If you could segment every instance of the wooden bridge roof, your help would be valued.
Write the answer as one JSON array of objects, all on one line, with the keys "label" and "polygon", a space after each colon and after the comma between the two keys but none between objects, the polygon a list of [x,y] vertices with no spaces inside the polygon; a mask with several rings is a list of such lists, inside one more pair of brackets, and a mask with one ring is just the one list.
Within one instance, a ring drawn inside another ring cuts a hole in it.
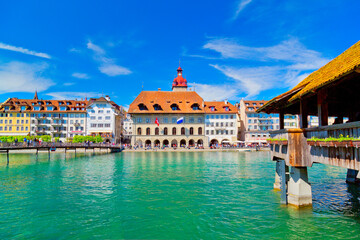
[{"label": "wooden bridge roof", "polygon": [[342,78],[355,71],[357,71],[360,66],[360,41],[359,41],[334,59],[316,71],[311,74],[292,89],[278,96],[267,102],[264,106],[260,108],[257,112],[271,112],[283,105],[290,105],[300,98],[321,88],[337,81],[341,80]]}]

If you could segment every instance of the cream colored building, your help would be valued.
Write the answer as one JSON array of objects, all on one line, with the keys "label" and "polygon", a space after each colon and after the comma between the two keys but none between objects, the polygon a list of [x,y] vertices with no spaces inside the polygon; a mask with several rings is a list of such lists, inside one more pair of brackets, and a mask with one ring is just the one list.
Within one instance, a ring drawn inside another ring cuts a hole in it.
[{"label": "cream colored building", "polygon": [[[178,74],[173,83],[172,91],[161,91],[161,88],[156,91],[142,91],[130,105],[128,113],[131,114],[133,122],[133,135],[131,139],[132,145],[147,147],[180,147],[185,146],[187,147],[202,146],[206,147],[208,140],[205,134],[205,118],[204,101],[196,92],[187,90],[187,81],[182,76],[182,70],[179,66],[177,70]],[[178,123],[179,119],[183,119],[182,123]]]}]

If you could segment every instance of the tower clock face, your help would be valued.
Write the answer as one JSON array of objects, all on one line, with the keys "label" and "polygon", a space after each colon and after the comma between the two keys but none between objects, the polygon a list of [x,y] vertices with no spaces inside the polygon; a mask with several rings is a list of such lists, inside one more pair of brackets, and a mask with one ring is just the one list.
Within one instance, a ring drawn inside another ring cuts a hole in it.
[{"label": "tower clock face", "polygon": [[183,74],[181,72],[177,75],[181,76]]}]

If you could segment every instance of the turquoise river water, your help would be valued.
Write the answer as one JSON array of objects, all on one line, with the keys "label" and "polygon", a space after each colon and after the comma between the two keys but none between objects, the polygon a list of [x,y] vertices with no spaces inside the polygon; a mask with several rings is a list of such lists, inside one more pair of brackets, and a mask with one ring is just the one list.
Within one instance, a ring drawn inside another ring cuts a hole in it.
[{"label": "turquoise river water", "polygon": [[275,163],[271,161],[269,152],[244,153],[234,152],[158,152],[135,153],[125,152],[105,155],[81,155],[76,158],[69,154],[64,159],[64,154],[52,154],[49,162],[46,154],[40,156],[38,160],[31,154],[11,154],[10,165],[6,165],[5,155],[0,155],[0,239],[256,239],[360,239],[360,188],[345,184],[346,169],[321,165],[315,165],[308,170],[313,192],[313,208],[300,210],[280,205],[280,194],[272,190],[274,178]]}]

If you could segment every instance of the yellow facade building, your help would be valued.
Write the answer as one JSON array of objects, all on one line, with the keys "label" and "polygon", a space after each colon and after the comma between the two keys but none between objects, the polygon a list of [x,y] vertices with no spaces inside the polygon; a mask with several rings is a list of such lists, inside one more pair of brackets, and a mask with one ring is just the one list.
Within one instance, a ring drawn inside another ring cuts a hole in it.
[{"label": "yellow facade building", "polygon": [[8,101],[5,101],[0,107],[0,136],[6,136],[13,135],[24,136],[29,134],[30,132],[30,114],[26,106],[21,106],[21,102],[16,108],[13,104],[8,104]]}]

